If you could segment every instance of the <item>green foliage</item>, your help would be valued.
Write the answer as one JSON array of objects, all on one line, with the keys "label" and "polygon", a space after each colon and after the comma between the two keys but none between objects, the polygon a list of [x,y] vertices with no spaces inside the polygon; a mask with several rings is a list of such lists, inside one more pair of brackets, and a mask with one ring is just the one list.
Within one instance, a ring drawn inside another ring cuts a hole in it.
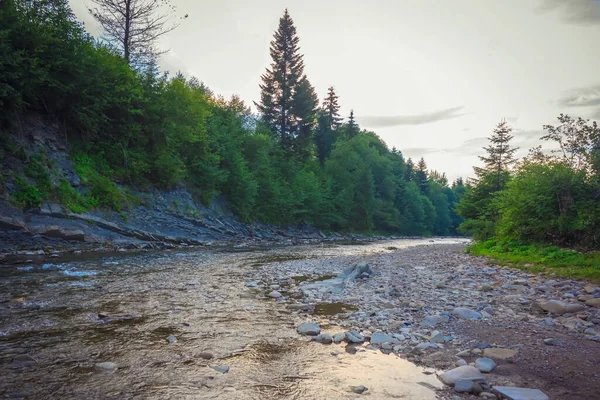
[{"label": "green foliage", "polygon": [[15,180],[18,188],[13,195],[13,199],[15,203],[23,208],[39,207],[41,204],[43,199],[42,195],[37,187],[32,185],[28,184],[26,180],[21,177],[16,177]]},{"label": "green foliage", "polygon": [[522,242],[511,240],[488,240],[476,243],[468,248],[467,252],[475,255],[491,257],[495,262],[534,272],[554,273],[560,276],[590,279],[600,282],[600,253],[596,252],[583,253],[558,247],[538,244],[526,244]]},{"label": "green foliage", "polygon": [[83,196],[73,188],[67,180],[61,179],[58,186],[57,191],[57,196],[62,205],[66,207],[71,211],[75,213],[82,213],[97,205],[88,197]]}]

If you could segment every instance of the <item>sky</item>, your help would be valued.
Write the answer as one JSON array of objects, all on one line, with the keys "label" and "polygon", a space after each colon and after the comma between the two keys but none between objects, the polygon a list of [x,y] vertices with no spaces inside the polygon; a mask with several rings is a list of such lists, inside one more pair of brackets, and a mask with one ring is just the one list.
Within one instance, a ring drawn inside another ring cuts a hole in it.
[{"label": "sky", "polygon": [[[329,86],[334,86],[339,96],[342,116],[347,116],[352,108],[360,127],[374,131],[391,147],[416,160],[423,156],[430,169],[445,172],[450,179],[473,176],[472,166],[481,164],[476,156],[481,154],[493,129],[503,118],[514,128],[513,144],[520,147],[518,155],[525,155],[528,149],[538,144],[544,124],[556,124],[559,113],[600,120],[600,0],[210,0],[174,0],[177,10],[176,18],[188,14],[177,29],[161,39],[160,47],[169,51],[159,62],[164,70],[196,77],[218,94],[228,97],[237,94],[249,105],[258,100],[260,77],[270,63],[269,44],[284,9],[288,8],[297,28],[307,76],[323,100]],[[102,31],[89,15],[90,0],[70,0],[74,12],[91,34],[99,35]]]}]

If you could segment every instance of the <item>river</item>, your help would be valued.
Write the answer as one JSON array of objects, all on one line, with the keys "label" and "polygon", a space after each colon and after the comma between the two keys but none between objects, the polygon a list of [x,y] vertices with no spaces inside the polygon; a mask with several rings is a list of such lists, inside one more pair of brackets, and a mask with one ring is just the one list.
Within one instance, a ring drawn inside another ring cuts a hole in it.
[{"label": "river", "polygon": [[[0,393],[4,398],[47,399],[334,399],[360,398],[349,387],[365,385],[370,399],[435,399],[440,384],[433,370],[418,367],[394,355],[362,347],[354,354],[347,352],[344,345],[322,345],[299,336],[294,329],[299,320],[298,313],[286,309],[286,302],[266,298],[264,290],[245,287],[247,282],[253,280],[261,269],[279,264],[284,272],[286,267],[309,259],[344,268],[352,257],[383,253],[410,246],[429,244],[429,240],[399,240],[395,241],[279,247],[194,249],[130,254],[83,255],[0,266]],[[101,370],[95,364],[113,362],[118,368],[112,371]],[[213,370],[214,366],[229,366],[228,374]],[[435,244],[456,242],[451,240],[436,240]],[[177,342],[169,343],[169,336],[174,336]],[[32,359],[22,358],[27,353]]]}]

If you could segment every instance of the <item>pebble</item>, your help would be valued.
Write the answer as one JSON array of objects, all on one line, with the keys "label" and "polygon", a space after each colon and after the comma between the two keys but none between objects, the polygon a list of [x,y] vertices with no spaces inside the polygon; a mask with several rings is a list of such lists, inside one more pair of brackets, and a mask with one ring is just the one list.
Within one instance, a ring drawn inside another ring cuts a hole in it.
[{"label": "pebble", "polygon": [[208,360],[212,359],[213,358],[213,354],[209,352],[201,352],[198,356],[203,359]]},{"label": "pebble", "polygon": [[328,333],[323,333],[314,337],[312,340],[323,344],[331,344],[333,340],[331,335]]},{"label": "pebble", "polygon": [[279,292],[275,290],[274,290],[268,294],[268,297],[275,298],[275,299],[283,297],[281,296],[283,295]]},{"label": "pebble", "polygon": [[460,359],[454,364],[459,367],[461,366],[465,366],[468,365],[467,361],[464,360],[464,359]]},{"label": "pebble", "polygon": [[348,342],[351,343],[359,344],[364,342],[364,337],[357,331],[350,331],[345,333],[345,337]]},{"label": "pebble", "polygon": [[390,335],[380,332],[375,332],[371,337],[370,342],[371,344],[376,345],[380,345],[387,342],[387,343],[394,342],[394,338]]},{"label": "pebble", "polygon": [[225,365],[222,365],[218,366],[212,366],[211,368],[216,371],[224,374],[229,372],[229,366]]},{"label": "pebble", "polygon": [[477,358],[475,362],[475,367],[479,369],[481,372],[486,373],[492,372],[492,371],[496,366],[496,364],[493,359],[485,357],[481,357],[483,358]]},{"label": "pebble", "polygon": [[457,307],[452,310],[452,315],[453,315],[461,319],[470,320],[477,320],[481,318],[482,317],[481,313],[477,312],[477,311],[466,308],[461,307]]},{"label": "pebble", "polygon": [[110,362],[103,362],[95,364],[96,369],[98,369],[104,371],[114,371],[118,369],[118,367],[116,363]]},{"label": "pebble", "polygon": [[171,336],[168,336],[167,341],[171,344],[173,344],[177,342],[177,338],[173,335],[169,335]]},{"label": "pebble", "polygon": [[333,342],[336,343],[341,343],[345,338],[345,333],[337,333],[333,335]]},{"label": "pebble", "polygon": [[557,342],[558,341],[554,338],[547,338],[543,340],[544,344],[552,346],[556,344]]},{"label": "pebble", "polygon": [[368,391],[368,388],[362,385],[358,385],[360,386],[352,386],[350,387],[351,391],[357,394],[362,394],[367,391]]}]

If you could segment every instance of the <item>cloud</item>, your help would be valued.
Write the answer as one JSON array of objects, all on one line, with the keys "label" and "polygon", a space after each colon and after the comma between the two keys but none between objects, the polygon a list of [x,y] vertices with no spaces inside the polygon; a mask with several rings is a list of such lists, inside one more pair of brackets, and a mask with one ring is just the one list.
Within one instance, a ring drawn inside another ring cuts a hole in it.
[{"label": "cloud", "polygon": [[570,23],[584,25],[593,25],[600,24],[600,1],[596,0],[543,0],[538,10],[542,12],[559,12],[562,16],[563,20]]},{"label": "cloud", "polygon": [[596,85],[590,87],[573,89],[565,93],[565,95],[558,100],[559,106],[564,107],[587,107],[600,106],[600,85]]},{"label": "cloud", "polygon": [[441,151],[443,151],[442,150],[434,148],[418,147],[413,147],[415,148],[408,148],[402,149],[402,153],[412,157],[413,156],[424,156],[428,154],[437,153]]},{"label": "cloud", "polygon": [[534,140],[538,140],[540,137],[545,135],[545,131],[541,130],[542,129],[536,130],[535,129],[529,130],[515,129],[513,133],[514,139],[517,142],[528,142]]},{"label": "cloud", "polygon": [[418,125],[427,124],[459,117],[465,114],[459,112],[464,109],[464,106],[460,106],[429,113],[413,115],[395,116],[378,116],[356,117],[359,124],[369,128],[381,128],[405,125]]}]

